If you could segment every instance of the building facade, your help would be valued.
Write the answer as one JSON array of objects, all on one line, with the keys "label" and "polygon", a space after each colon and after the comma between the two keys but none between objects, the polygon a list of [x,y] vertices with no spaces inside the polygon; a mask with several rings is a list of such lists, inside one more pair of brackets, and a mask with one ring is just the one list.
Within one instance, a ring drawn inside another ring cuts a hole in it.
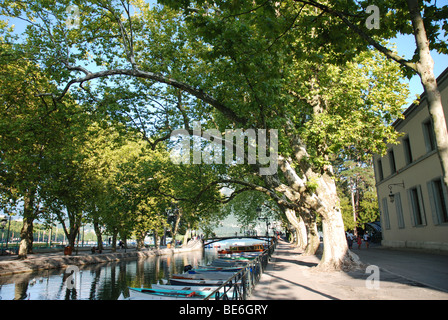
[{"label": "building facade", "polygon": [[[423,94],[419,105],[412,104],[404,113],[405,118],[397,120],[393,125],[395,129],[404,134],[400,137],[397,145],[389,145],[386,156],[375,155],[373,159],[374,163],[376,184],[381,220],[383,240],[381,245],[393,247],[403,247],[438,250],[448,251],[448,194],[442,178],[442,170],[435,142],[433,126],[428,110],[425,94]],[[448,117],[448,67],[437,79],[439,89],[446,118]]]}]

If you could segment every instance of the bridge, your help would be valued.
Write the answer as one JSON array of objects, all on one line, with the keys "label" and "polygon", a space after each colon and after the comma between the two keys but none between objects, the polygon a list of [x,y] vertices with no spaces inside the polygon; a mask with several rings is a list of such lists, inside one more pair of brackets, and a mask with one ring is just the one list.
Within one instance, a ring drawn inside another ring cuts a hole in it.
[{"label": "bridge", "polygon": [[225,240],[234,239],[254,239],[266,241],[271,241],[272,239],[272,237],[266,236],[231,236],[227,237],[216,237],[209,239],[204,239],[203,241],[203,245],[206,246],[213,243]]}]

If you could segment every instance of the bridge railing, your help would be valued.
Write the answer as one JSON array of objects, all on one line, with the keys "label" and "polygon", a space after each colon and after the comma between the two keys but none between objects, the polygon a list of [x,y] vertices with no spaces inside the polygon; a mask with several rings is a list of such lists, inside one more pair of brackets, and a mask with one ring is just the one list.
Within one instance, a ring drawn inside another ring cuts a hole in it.
[{"label": "bridge railing", "polygon": [[214,299],[217,300],[245,300],[250,296],[264,271],[274,251],[277,244],[277,239],[273,237],[269,246],[269,247],[253,260],[248,263],[248,264],[226,281],[214,291],[207,296],[204,300]]}]

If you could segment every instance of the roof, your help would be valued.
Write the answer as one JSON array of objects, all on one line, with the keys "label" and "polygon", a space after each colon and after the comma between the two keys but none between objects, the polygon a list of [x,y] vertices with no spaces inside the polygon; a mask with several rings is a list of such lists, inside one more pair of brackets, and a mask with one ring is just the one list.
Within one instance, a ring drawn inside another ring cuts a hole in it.
[{"label": "roof", "polygon": [[[413,103],[402,113],[406,117],[403,119],[398,119],[391,125],[395,128],[401,124],[408,116],[409,115],[420,106],[422,105],[422,103],[426,98],[426,91],[424,91],[420,96],[420,103],[416,105],[417,104]],[[448,68],[446,68],[436,79],[438,86],[442,83],[447,80],[448,76]]]}]

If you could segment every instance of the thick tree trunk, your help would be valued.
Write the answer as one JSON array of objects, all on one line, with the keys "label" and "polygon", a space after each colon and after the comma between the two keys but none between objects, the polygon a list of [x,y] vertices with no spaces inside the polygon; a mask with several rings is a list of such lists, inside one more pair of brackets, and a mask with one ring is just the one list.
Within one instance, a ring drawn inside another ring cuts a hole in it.
[{"label": "thick tree trunk", "polygon": [[304,250],[307,244],[307,236],[305,224],[303,220],[300,216],[297,216],[295,210],[293,209],[285,208],[284,211],[288,221],[294,229],[296,233],[296,241],[295,245]]},{"label": "thick tree trunk", "polygon": [[155,249],[158,250],[160,248],[159,239],[159,235],[157,231],[155,230],[153,230],[154,242]]},{"label": "thick tree trunk", "polygon": [[112,239],[112,252],[116,252],[117,246],[117,242],[118,230],[116,228],[113,230]]},{"label": "thick tree trunk", "polygon": [[144,247],[144,241],[146,234],[146,232],[141,232],[138,234],[137,241],[137,249],[136,247],[137,251],[138,251],[142,250]]},{"label": "thick tree trunk", "polygon": [[305,249],[304,255],[315,255],[319,248],[320,244],[320,238],[318,232],[317,225],[315,217],[310,214],[309,217],[307,224],[307,245]]},{"label": "thick tree trunk", "polygon": [[97,249],[102,251],[103,250],[104,250],[102,237],[101,228],[99,225],[98,220],[97,222],[95,218],[95,220],[93,223],[94,229],[97,239]]},{"label": "thick tree trunk", "polygon": [[33,224],[34,218],[32,217],[25,217],[24,215],[23,219],[23,223],[22,228],[20,233],[21,239],[20,245],[19,247],[18,258],[21,259],[26,259],[28,254],[32,253],[33,239]]},{"label": "thick tree trunk", "polygon": [[414,32],[415,39],[419,56],[419,60],[416,64],[417,72],[421,78],[421,82],[425,90],[428,105],[428,109],[433,123],[436,143],[439,157],[443,173],[445,185],[448,186],[448,134],[445,117],[443,109],[441,97],[433,70],[434,66],[434,62],[430,53],[429,43],[420,10],[418,0],[407,0],[409,10]]},{"label": "thick tree trunk", "polygon": [[324,173],[319,180],[319,185],[317,189],[317,193],[320,205],[318,212],[322,217],[323,237],[323,254],[318,268],[325,269],[339,270],[348,267],[350,267],[353,262],[349,253],[348,247],[345,234],[342,216],[339,205],[339,200],[336,189],[336,185],[334,179]]},{"label": "thick tree trunk", "polygon": [[178,232],[181,219],[182,215],[182,210],[180,207],[176,216],[176,220],[174,226],[172,230],[172,246],[176,247],[176,241],[175,239]]},{"label": "thick tree trunk", "polygon": [[20,259],[27,259],[27,254],[32,253],[33,239],[33,222],[35,218],[34,207],[35,193],[35,189],[30,189],[26,194],[24,198],[23,223],[20,235],[21,236],[21,240],[19,248],[18,257]]}]

